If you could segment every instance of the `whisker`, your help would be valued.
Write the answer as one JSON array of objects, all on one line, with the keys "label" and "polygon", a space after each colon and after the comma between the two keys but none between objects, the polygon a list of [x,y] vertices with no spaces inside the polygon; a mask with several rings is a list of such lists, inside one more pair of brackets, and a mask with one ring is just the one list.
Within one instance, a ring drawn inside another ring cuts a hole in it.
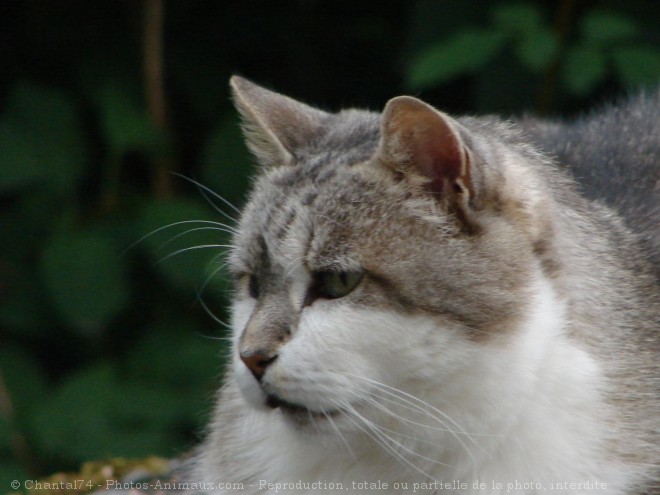
[{"label": "whisker", "polygon": [[124,256],[125,254],[136,246],[150,237],[162,231],[179,225],[195,223],[200,224],[209,224],[219,228],[224,228],[228,229],[228,232],[236,234],[237,233],[236,229],[232,228],[232,227],[222,223],[208,220],[185,220],[172,223],[158,228],[148,233],[137,240],[130,245],[122,252],[121,256]]},{"label": "whisker", "polygon": [[357,421],[347,414],[345,418],[349,421],[357,428],[370,438],[386,452],[387,452],[395,459],[406,464],[411,465],[410,461],[406,459],[390,445],[382,439],[376,436]]},{"label": "whisker", "polygon": [[159,246],[158,250],[161,250],[172,243],[177,239],[196,231],[207,230],[213,230],[228,233],[233,233],[233,231],[225,228],[217,227],[205,226],[207,227],[198,227],[187,230],[174,236]]},{"label": "whisker", "polygon": [[[349,376],[365,381],[379,388],[384,392],[390,395],[404,400],[407,398],[406,404],[407,403],[421,411],[425,411],[422,406],[428,407],[432,411],[440,415],[451,423],[457,428],[459,432],[469,437],[471,434],[467,432],[454,420],[444,412],[436,408],[427,402],[419,398],[404,391],[375,380],[365,377],[348,373],[343,373]],[[416,405],[415,402],[422,405]]]},{"label": "whisker", "polygon": [[223,341],[227,343],[232,343],[232,337],[228,336],[217,336],[209,335],[199,332],[195,332],[196,335],[202,338],[206,339],[219,341]]},{"label": "whisker", "polygon": [[[398,418],[411,424],[433,430],[446,432],[454,434],[462,434],[467,436],[486,437],[502,437],[505,435],[499,434],[480,433],[468,432],[462,429],[460,431],[451,429],[446,427],[437,427],[416,422],[396,414],[388,409],[384,408],[385,411]],[[424,412],[429,417],[429,412],[423,410],[420,406],[408,405],[407,402],[399,402],[391,398],[381,396],[376,397],[379,399],[404,408],[410,411]],[[446,424],[441,419],[434,416],[430,416],[437,421]],[[376,405],[379,402],[374,401]],[[405,399],[397,397],[401,400]]]},{"label": "whisker", "polygon": [[[396,450],[392,444],[418,457],[447,467],[454,468],[454,467],[439,462],[417,453],[410,449],[378,430],[377,426],[362,416],[353,408],[351,408],[350,413],[362,421],[375,437],[362,428],[360,428],[363,432],[375,440],[396,458],[410,467],[419,473],[432,480],[435,480],[435,478],[417,466],[408,459],[400,452]],[[359,427],[355,422],[351,420],[355,425]]]},{"label": "whisker", "polygon": [[160,259],[156,264],[162,263],[170,258],[178,255],[188,251],[194,250],[216,248],[221,248],[225,249],[233,247],[229,245],[211,244],[207,244],[205,245],[199,245],[186,248],[180,249]]},{"label": "whisker", "polygon": [[227,263],[226,262],[221,264],[209,274],[200,288],[197,292],[198,293],[198,297],[202,297],[201,296],[206,288],[210,282],[215,276],[215,275],[226,267]]},{"label": "whisker", "polygon": [[[363,401],[375,407],[388,414],[399,421],[409,423],[416,426],[427,426],[410,420],[393,412],[373,398],[371,397],[360,397],[358,393],[353,393],[354,396],[359,397]],[[431,445],[435,445],[435,443],[422,439],[417,436],[407,435],[403,433],[383,427],[381,424],[377,426],[382,430],[406,438]],[[433,426],[432,429],[439,429],[442,431],[446,431],[445,429],[441,429]]]},{"label": "whisker", "polygon": [[[376,423],[371,422],[372,427],[379,431],[383,435],[396,445],[407,452],[414,456],[432,463],[442,466],[451,468],[455,468],[455,466],[449,465],[440,461],[433,459],[418,453],[402,444],[403,443],[398,442],[390,436],[385,433],[393,431],[384,428]],[[410,438],[414,439],[414,437],[406,436],[404,434],[404,438]]]},{"label": "whisker", "polygon": [[350,445],[347,441],[344,436],[336,425],[331,415],[323,411],[323,414],[331,426],[338,436],[341,441],[349,452],[353,460],[357,462],[357,457],[355,453]]},{"label": "whisker", "polygon": [[208,306],[202,298],[200,293],[198,293],[196,298],[198,302],[202,307],[207,314],[217,323],[226,329],[231,330],[231,326],[226,322],[219,318]]},{"label": "whisker", "polygon": [[[441,417],[451,423],[458,431],[447,430],[462,446],[476,465],[476,460],[472,452],[461,438],[461,435],[465,436],[471,443],[484,452],[483,447],[453,419],[445,413],[426,402],[412,395],[401,390],[371,379],[357,375],[346,373],[345,374],[364,381],[380,389],[381,392],[387,394],[405,402],[415,409],[444,426],[447,424],[440,418]],[[436,413],[439,417],[431,413]]]},{"label": "whisker", "polygon": [[211,195],[219,200],[224,204],[230,208],[235,212],[240,215],[241,213],[239,209],[226,199],[219,194],[208,187],[195,180],[191,178],[176,172],[173,172],[173,174],[183,179],[188,181],[198,187],[198,188],[202,194],[217,211],[225,216],[231,220],[231,221],[236,222],[236,220],[232,217],[221,210],[208,198],[207,193]]},{"label": "whisker", "polygon": [[[447,428],[445,423],[439,418],[432,416],[433,419],[441,423],[443,427],[432,426],[417,422],[399,415],[398,415],[374,399],[364,398],[362,400],[369,400],[369,402],[379,406],[382,410],[394,417],[415,426],[423,427],[426,429],[451,433],[463,433],[461,432]],[[430,414],[419,406],[409,403],[403,399],[398,397],[399,401],[381,395],[376,397],[379,399],[403,408],[413,412],[421,412],[428,416]]]},{"label": "whisker", "polygon": [[[354,392],[353,395],[388,414],[398,420],[414,426],[418,426],[430,430],[452,433],[461,433],[452,430],[446,427],[433,426],[417,422],[400,415],[389,409],[372,397],[363,397]],[[419,408],[413,408],[404,404],[406,403],[397,402],[389,398],[383,396],[379,396],[376,398],[390,403],[414,412],[420,412]],[[433,417],[437,421],[441,421],[440,419]],[[404,437],[404,434],[396,432]],[[409,436],[409,438],[416,438],[418,437],[413,437]],[[428,415],[428,413],[421,411],[422,412]],[[420,441],[425,441],[420,439]]]},{"label": "whisker", "polygon": [[[477,437],[500,437],[504,436],[492,433],[477,433],[465,431],[462,427],[459,426],[460,430],[453,430],[447,427],[441,428],[436,426],[426,425],[422,423],[417,423],[406,418],[401,417],[404,421],[408,421],[412,424],[433,430],[442,431],[449,433],[454,433],[456,434]],[[393,399],[388,399],[387,397],[379,396],[378,398],[409,410],[410,411],[417,411],[422,412],[444,425],[446,423],[439,418],[438,418],[429,414],[429,412],[420,407],[413,404],[409,406],[407,400],[403,403],[397,401]],[[423,404],[429,407],[434,407],[420,399],[417,399]],[[451,417],[440,411],[439,412],[451,420]],[[406,400],[402,397],[396,397],[401,400]],[[457,423],[452,420],[453,424],[458,424]]]},{"label": "whisker", "polygon": [[[403,423],[414,426],[418,426],[427,429],[452,433],[457,439],[470,457],[474,463],[476,462],[470,450],[456,435],[462,432],[456,432],[445,427],[444,423],[441,419],[431,415],[429,413],[418,408],[414,409],[406,407],[408,410],[422,412],[436,421],[440,423],[443,427],[436,427],[413,421],[397,414],[378,402],[375,398],[361,396],[356,393],[352,394],[372,406],[377,408]],[[419,443],[433,446],[437,443],[425,439],[418,436],[414,436],[390,429],[372,422],[373,426],[385,432],[409,439]],[[435,463],[443,465],[447,467],[454,467],[426,457],[413,451],[410,453]],[[379,400],[385,400],[396,405],[401,406],[402,404],[383,397],[379,396]],[[403,444],[401,447],[408,450]]]},{"label": "whisker", "polygon": [[[197,300],[209,316],[215,321],[227,329],[232,330],[229,324],[217,317],[203,300],[203,294],[206,288],[210,282],[215,276],[219,272],[226,267],[227,263],[226,262],[221,264],[215,269],[209,275],[205,280],[201,287],[197,291]],[[214,259],[218,258],[216,256]]]},{"label": "whisker", "polygon": [[210,266],[218,262],[218,260],[224,257],[227,257],[220,263],[224,266],[225,266],[229,263],[227,258],[229,254],[232,250],[235,250],[235,246],[231,245],[228,249],[224,250],[221,251],[212,258],[209,262],[209,266]]},{"label": "whisker", "polygon": [[[439,423],[442,427],[446,428],[446,424],[443,418],[451,422],[459,430],[446,429],[445,431],[451,434],[460,444],[475,464],[476,464],[476,460],[471,450],[463,440],[462,441],[461,435],[465,436],[475,445],[481,449],[481,446],[459,425],[450,417],[445,413],[432,406],[426,402],[402,391],[393,388],[391,388],[399,393],[404,394],[404,397],[399,396],[385,389],[381,388],[381,392],[387,393],[394,397],[404,401],[411,406],[431,419]],[[405,395],[419,402],[422,406],[417,405],[413,402],[406,400]],[[428,411],[421,406],[429,407],[432,411]],[[433,412],[434,412],[440,415],[441,417],[436,416],[430,412]],[[383,384],[379,384],[379,386],[386,386]]]}]

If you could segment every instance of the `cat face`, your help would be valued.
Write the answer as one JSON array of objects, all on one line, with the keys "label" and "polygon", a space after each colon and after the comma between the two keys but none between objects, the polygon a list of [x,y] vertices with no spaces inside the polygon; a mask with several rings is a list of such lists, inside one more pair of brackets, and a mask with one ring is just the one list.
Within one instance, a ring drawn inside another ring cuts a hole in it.
[{"label": "cat face", "polygon": [[330,115],[237,79],[233,81],[236,102],[245,119],[249,144],[264,166],[242,217],[229,260],[237,285],[233,304],[234,376],[247,402],[267,414],[277,414],[294,429],[331,435],[359,434],[377,437],[387,431],[401,431],[402,420],[449,432],[455,428],[439,411],[458,411],[467,416],[486,406],[478,397],[512,360],[504,351],[528,311],[539,274],[527,209],[531,203],[488,185],[504,182],[496,166],[484,170],[483,164],[496,153],[470,135],[458,123],[412,98],[390,102],[383,115],[354,111]]}]

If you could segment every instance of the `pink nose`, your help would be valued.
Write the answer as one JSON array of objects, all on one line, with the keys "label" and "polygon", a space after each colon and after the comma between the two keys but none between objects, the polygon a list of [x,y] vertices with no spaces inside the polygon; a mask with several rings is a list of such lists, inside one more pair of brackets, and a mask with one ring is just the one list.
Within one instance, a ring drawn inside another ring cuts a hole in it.
[{"label": "pink nose", "polygon": [[277,355],[268,355],[268,353],[257,350],[257,351],[248,350],[240,353],[240,357],[243,362],[252,373],[257,380],[260,381],[269,365],[277,359]]}]

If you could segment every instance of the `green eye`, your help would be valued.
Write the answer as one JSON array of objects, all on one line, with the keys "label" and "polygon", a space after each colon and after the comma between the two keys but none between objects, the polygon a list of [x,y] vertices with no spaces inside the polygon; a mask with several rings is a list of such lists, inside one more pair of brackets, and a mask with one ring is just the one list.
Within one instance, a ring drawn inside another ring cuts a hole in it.
[{"label": "green eye", "polygon": [[328,271],[326,272],[319,272],[317,276],[318,286],[318,292],[321,297],[331,298],[331,299],[344,297],[355,289],[363,277],[363,273],[358,271],[346,271],[338,272]]}]

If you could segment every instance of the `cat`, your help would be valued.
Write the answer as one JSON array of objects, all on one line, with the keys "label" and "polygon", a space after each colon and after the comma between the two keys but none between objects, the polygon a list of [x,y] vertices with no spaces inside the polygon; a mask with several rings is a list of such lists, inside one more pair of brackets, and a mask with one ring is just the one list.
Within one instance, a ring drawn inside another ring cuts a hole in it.
[{"label": "cat", "polygon": [[581,192],[589,199],[604,202],[624,217],[626,222],[637,234],[649,254],[657,275],[660,264],[660,180],[660,120],[657,113],[660,108],[660,90],[652,94],[635,98],[569,123],[526,118],[517,123],[525,129],[527,135],[536,144],[549,151],[561,166],[569,167],[571,173],[580,179]]},{"label": "cat", "polygon": [[[658,371],[660,306],[653,257],[658,230],[658,191],[660,164],[660,92],[605,110],[573,125],[525,118],[513,122],[491,117],[450,117],[417,98],[402,95],[389,101],[381,114],[353,109],[330,114],[235,76],[230,83],[249,147],[261,166],[227,256],[235,284],[232,306],[232,359],[206,439],[197,451],[188,476],[200,490],[212,493],[465,493],[658,494],[660,450],[659,442]],[[593,183],[578,184],[569,173],[590,174]],[[598,151],[616,147],[618,164]],[[610,208],[627,204],[623,218]],[[621,175],[600,177],[619,166]],[[626,184],[628,176],[646,184]],[[634,234],[625,222],[642,229]]]}]

